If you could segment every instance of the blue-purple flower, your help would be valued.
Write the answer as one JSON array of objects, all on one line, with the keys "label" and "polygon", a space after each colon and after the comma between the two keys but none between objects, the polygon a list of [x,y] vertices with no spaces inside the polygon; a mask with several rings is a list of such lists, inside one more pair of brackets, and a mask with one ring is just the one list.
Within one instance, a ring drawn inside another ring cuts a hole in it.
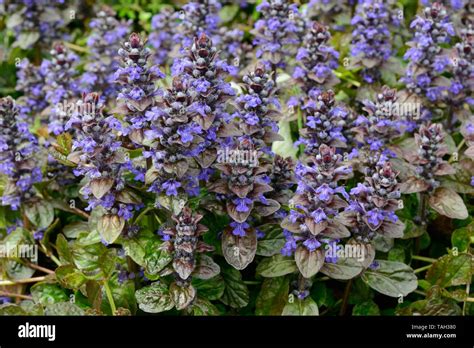
[{"label": "blue-purple flower", "polygon": [[253,33],[255,36],[253,43],[258,46],[256,55],[272,66],[273,72],[278,67],[284,68],[286,64],[286,57],[295,52],[297,47],[300,43],[305,29],[305,24],[302,16],[296,4],[292,4],[287,0],[266,0],[257,6],[257,11],[261,12],[262,18],[255,23]]},{"label": "blue-purple flower", "polygon": [[130,23],[120,22],[115,18],[115,12],[110,8],[104,6],[97,14],[96,18],[92,19],[89,25],[91,32],[87,39],[87,44],[89,51],[89,55],[85,66],[85,70],[81,77],[80,83],[82,92],[101,91],[102,98],[116,97],[118,92],[118,87],[115,83],[114,74],[118,67],[118,62],[113,58],[120,47],[120,44],[128,33]]},{"label": "blue-purple flower", "polygon": [[36,156],[39,151],[36,139],[29,131],[28,126],[20,116],[20,111],[14,100],[10,97],[0,98],[0,173],[5,175],[7,179],[0,202],[4,206],[10,206],[12,210],[18,210],[21,204],[32,200],[36,195],[33,185],[34,184],[42,181],[42,174],[37,162]]},{"label": "blue-purple flower", "polygon": [[338,181],[345,179],[351,174],[352,168],[342,164],[342,155],[336,153],[336,148],[322,144],[313,156],[308,157],[306,164],[299,162],[296,167],[297,190],[290,202],[292,206],[289,214],[280,225],[284,228],[284,234],[286,238],[286,243],[282,250],[282,254],[288,256],[295,254],[295,260],[300,271],[305,278],[310,278],[318,272],[326,261],[325,249],[328,245],[350,236],[350,232],[337,218],[339,214],[347,204],[345,200],[348,196],[344,187],[339,185]]},{"label": "blue-purple flower", "polygon": [[384,63],[388,61],[392,53],[391,35],[389,27],[391,25],[399,26],[400,24],[398,17],[392,15],[388,6],[382,0],[362,0],[357,6],[356,13],[351,22],[354,27],[352,34],[352,43],[351,54],[353,57],[353,65],[363,67],[361,74],[364,80],[368,83],[373,83],[381,80],[381,70]]}]

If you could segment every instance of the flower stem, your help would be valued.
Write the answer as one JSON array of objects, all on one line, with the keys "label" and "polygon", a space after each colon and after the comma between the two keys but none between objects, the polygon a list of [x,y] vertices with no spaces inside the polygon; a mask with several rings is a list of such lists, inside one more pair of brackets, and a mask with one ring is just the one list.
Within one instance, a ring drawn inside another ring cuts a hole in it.
[{"label": "flower stem", "polygon": [[0,286],[6,286],[13,285],[30,283],[39,282],[45,280],[46,278],[45,276],[41,276],[39,277],[35,277],[17,280],[15,281],[8,280],[4,280],[0,281]]},{"label": "flower stem", "polygon": [[26,265],[28,267],[48,274],[52,274],[56,273],[54,271],[43,267],[30,262],[27,262]]},{"label": "flower stem", "polygon": [[345,314],[347,307],[348,299],[350,292],[352,284],[352,279],[351,279],[347,282],[346,287],[344,293],[343,301],[341,307],[339,314],[341,316],[343,316]]},{"label": "flower stem", "polygon": [[0,296],[13,297],[14,297],[27,300],[32,300],[32,297],[27,295],[13,293],[4,291],[0,291]]},{"label": "flower stem", "polygon": [[104,287],[111,309],[112,315],[115,316],[116,311],[116,307],[111,290],[108,283],[108,280],[107,280],[105,281],[104,282]]},{"label": "flower stem", "polygon": [[422,256],[414,255],[413,254],[412,259],[416,260],[423,261],[431,263],[433,263],[437,261],[436,259]]},{"label": "flower stem", "polygon": [[420,268],[414,270],[414,273],[419,273],[424,271],[427,270],[433,266],[430,264],[425,266],[424,266]]},{"label": "flower stem", "polygon": [[473,300],[474,303],[474,299],[468,297],[470,292],[470,284],[469,282],[466,286],[466,296],[467,296],[463,304],[462,313],[463,317],[464,316],[466,315],[467,303],[468,302],[470,302],[469,299]]}]

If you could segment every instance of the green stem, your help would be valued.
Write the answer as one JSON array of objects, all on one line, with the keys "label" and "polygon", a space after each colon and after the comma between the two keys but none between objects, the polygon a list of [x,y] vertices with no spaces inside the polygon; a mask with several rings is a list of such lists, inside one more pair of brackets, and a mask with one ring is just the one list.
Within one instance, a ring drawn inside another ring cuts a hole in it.
[{"label": "green stem", "polygon": [[243,281],[244,284],[249,285],[259,285],[262,283],[258,281]]},{"label": "green stem", "polygon": [[424,271],[427,270],[433,266],[430,264],[425,266],[424,266],[420,268],[414,270],[414,273],[419,273]]},{"label": "green stem", "polygon": [[135,220],[135,224],[136,223],[142,219],[145,214],[154,209],[153,207],[148,207],[142,211],[137,217]]},{"label": "green stem", "polygon": [[45,255],[51,259],[58,267],[62,265],[61,261],[51,252],[46,248],[44,244],[40,242],[41,249]]},{"label": "green stem", "polygon": [[23,279],[21,279],[14,281],[6,280],[0,281],[0,286],[5,286],[21,284],[32,283],[43,281],[47,278],[45,276],[41,276],[39,277],[35,277]]},{"label": "green stem", "polygon": [[342,302],[341,308],[339,314],[341,316],[343,316],[345,314],[347,306],[349,296],[352,284],[352,279],[351,279],[347,282],[346,287],[344,292],[344,296]]},{"label": "green stem", "polygon": [[422,256],[414,255],[413,254],[412,259],[416,260],[423,261],[431,263],[433,263],[437,261],[436,259]]},{"label": "green stem", "polygon": [[464,301],[462,311],[462,315],[465,316],[466,314],[467,304],[469,297],[468,298],[470,291],[470,285],[469,282],[466,286],[466,296],[467,296],[465,300]]},{"label": "green stem", "polygon": [[104,282],[104,286],[107,297],[111,308],[112,314],[114,317],[116,314],[116,307],[112,294],[111,290],[108,283],[108,280],[107,280],[105,281]]}]

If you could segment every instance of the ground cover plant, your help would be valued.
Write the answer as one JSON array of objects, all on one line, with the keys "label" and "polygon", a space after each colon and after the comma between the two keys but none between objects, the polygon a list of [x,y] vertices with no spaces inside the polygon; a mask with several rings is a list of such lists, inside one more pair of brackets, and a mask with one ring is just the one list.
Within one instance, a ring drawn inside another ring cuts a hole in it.
[{"label": "ground cover plant", "polygon": [[474,150],[473,81],[474,6],[471,1],[361,0],[160,1],[6,0],[0,2],[0,314],[5,315],[322,315],[473,315],[474,297],[472,290],[474,227]]}]

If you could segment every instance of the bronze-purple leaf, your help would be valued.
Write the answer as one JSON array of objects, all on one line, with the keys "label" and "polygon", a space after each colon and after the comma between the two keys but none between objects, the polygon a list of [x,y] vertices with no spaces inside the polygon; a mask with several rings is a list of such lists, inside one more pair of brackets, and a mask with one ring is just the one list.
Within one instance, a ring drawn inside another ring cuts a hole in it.
[{"label": "bronze-purple leaf", "polygon": [[248,230],[245,236],[237,236],[232,233],[232,229],[227,228],[222,235],[222,251],[227,262],[238,270],[245,269],[253,260],[255,256],[257,248],[257,237],[255,229]]},{"label": "bronze-purple leaf", "polygon": [[105,194],[109,193],[114,183],[114,179],[112,178],[99,178],[91,180],[90,185],[92,193],[97,199],[101,199]]},{"label": "bronze-purple leaf", "polygon": [[306,278],[310,278],[316,274],[320,270],[324,263],[325,258],[324,251],[320,249],[317,249],[311,252],[306,247],[302,246],[298,246],[295,252],[295,260],[298,268],[302,275]]}]

